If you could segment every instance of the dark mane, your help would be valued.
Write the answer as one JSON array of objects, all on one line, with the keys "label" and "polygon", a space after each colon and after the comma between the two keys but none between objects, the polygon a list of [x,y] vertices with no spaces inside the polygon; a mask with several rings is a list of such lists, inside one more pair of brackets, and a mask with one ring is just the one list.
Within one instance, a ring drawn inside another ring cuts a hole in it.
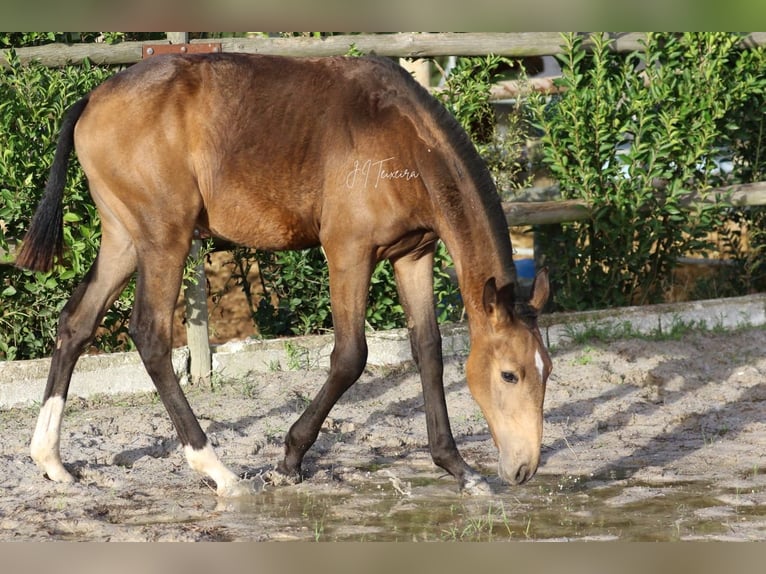
[{"label": "dark mane", "polygon": [[424,87],[413,78],[409,72],[388,58],[373,57],[372,59],[386,65],[392,71],[398,74],[411,89],[417,97],[418,101],[444,130],[458,155],[466,161],[471,177],[482,193],[489,192],[497,196],[496,187],[487,168],[486,164],[477,151],[474,144],[465,130],[447,108]]},{"label": "dark mane", "polygon": [[[415,96],[425,112],[441,127],[454,151],[454,155],[461,159],[478,193],[477,198],[481,203],[487,216],[494,237],[500,237],[509,233],[497,188],[486,165],[466,131],[448,109],[424,87],[413,78],[409,72],[388,58],[372,57],[371,59],[386,67],[393,73],[399,75]],[[515,267],[509,271],[515,278]]]},{"label": "dark mane", "polygon": [[527,302],[523,302],[517,301],[513,306],[513,317],[519,319],[531,329],[536,329],[539,312]]}]

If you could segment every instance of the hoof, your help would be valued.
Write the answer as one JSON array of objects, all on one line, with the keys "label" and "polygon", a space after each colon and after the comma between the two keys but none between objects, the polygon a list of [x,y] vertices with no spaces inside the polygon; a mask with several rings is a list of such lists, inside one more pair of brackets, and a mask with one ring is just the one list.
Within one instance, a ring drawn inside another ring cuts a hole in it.
[{"label": "hoof", "polygon": [[239,481],[218,485],[216,491],[217,496],[221,498],[235,498],[253,495],[262,491],[265,485],[265,481],[259,476],[251,478],[237,480]]},{"label": "hoof", "polygon": [[278,469],[274,469],[263,474],[263,478],[268,485],[275,486],[288,486],[297,484],[301,482],[301,478],[299,474],[295,473],[286,474]]},{"label": "hoof", "polygon": [[50,480],[55,482],[71,484],[76,481],[74,476],[66,470],[60,461],[48,461],[45,463],[38,463],[42,470],[44,476]]},{"label": "hoof", "polygon": [[463,479],[461,486],[461,493],[470,496],[487,496],[493,494],[489,484],[483,476],[475,472],[466,473]]}]

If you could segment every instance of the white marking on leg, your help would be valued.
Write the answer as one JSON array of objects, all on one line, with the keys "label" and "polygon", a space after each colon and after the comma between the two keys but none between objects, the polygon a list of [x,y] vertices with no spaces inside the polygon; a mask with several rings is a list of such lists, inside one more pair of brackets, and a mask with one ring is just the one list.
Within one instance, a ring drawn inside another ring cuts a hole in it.
[{"label": "white marking on leg", "polygon": [[541,382],[543,379],[544,369],[544,365],[542,357],[539,350],[536,350],[535,355],[535,364],[537,368]]},{"label": "white marking on leg", "polygon": [[61,424],[65,405],[64,399],[60,397],[49,397],[41,409],[31,443],[30,448],[31,457],[46,475],[52,480],[58,482],[74,482],[74,478],[64,467],[61,461],[59,449]]},{"label": "white marking on leg", "polygon": [[236,496],[244,494],[247,489],[243,490],[243,484],[239,477],[225,466],[218,458],[211,446],[208,444],[202,449],[198,450],[188,445],[184,447],[184,452],[189,466],[194,470],[205,475],[215,481],[217,488],[217,494],[220,496]]}]

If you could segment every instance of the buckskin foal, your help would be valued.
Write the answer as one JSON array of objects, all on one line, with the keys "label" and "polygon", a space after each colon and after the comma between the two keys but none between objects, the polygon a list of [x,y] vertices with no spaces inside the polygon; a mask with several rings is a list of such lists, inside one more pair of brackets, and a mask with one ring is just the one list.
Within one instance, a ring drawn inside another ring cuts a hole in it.
[{"label": "buckskin foal", "polygon": [[387,60],[372,58],[292,58],[236,54],[156,56],[118,73],[73,105],[65,114],[48,184],[17,258],[17,266],[48,271],[62,248],[62,201],[68,158],[75,148],[103,224],[98,259],[62,311],[49,376],[31,446],[31,456],[52,481],[74,481],[60,458],[60,431],[71,374],[82,349],[92,338],[105,312],[137,270],[137,287],[129,331],[176,429],[190,466],[215,481],[219,496],[241,495],[248,487],[217,458],[182,391],[171,366],[172,315],[195,228],[235,243],[266,250],[301,249],[322,244],[328,261],[335,343],[326,383],[287,434],[279,472],[300,478],[301,462],[334,404],[362,373],[368,356],[363,323],[371,273],[377,261],[388,259],[392,262],[422,382],[430,450],[435,463],[449,472],[467,492],[487,492],[486,482],[459,455],[450,427],[443,388],[441,342],[434,311],[433,270],[435,243],[441,238],[453,258],[469,324],[471,344],[466,370],[467,384],[485,416],[499,452],[499,475],[509,483],[524,484],[537,470],[541,446],[544,392],[552,365],[535,321],[549,294],[547,271],[538,273],[528,301],[516,301],[512,247],[496,189],[480,157],[455,119],[401,68]]}]

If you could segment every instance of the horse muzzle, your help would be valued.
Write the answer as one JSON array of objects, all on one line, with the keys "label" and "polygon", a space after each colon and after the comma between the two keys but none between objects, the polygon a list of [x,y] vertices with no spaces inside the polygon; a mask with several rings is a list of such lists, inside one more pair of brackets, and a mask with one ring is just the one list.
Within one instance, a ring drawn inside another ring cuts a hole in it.
[{"label": "horse muzzle", "polygon": [[501,450],[499,455],[498,470],[498,474],[503,480],[512,485],[519,485],[523,484],[532,478],[536,473],[539,463],[539,447],[537,454],[525,453],[505,453]]}]

